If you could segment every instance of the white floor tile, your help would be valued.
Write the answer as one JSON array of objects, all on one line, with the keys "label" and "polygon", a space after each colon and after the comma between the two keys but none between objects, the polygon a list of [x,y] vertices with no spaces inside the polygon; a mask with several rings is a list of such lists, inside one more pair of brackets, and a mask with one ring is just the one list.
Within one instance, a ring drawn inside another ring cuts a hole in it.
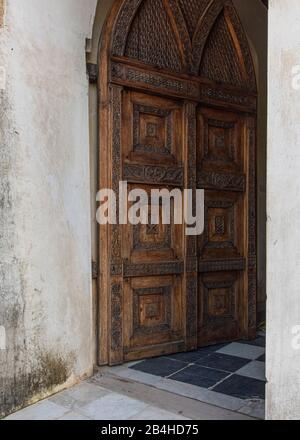
[{"label": "white floor tile", "polygon": [[247,404],[239,410],[240,413],[253,417],[260,419],[265,419],[265,401],[261,400],[254,400],[247,403]]},{"label": "white floor tile", "polygon": [[248,364],[236,372],[235,374],[264,381],[265,379],[265,363],[257,361],[253,361]]},{"label": "white floor tile", "polygon": [[255,360],[261,356],[265,353],[265,349],[263,347],[259,347],[251,345],[238,343],[234,342],[234,343],[229,344],[217,351],[217,353],[225,354],[251,360]]},{"label": "white floor tile", "polygon": [[115,393],[112,393],[102,398],[97,400],[96,400],[81,408],[80,412],[90,418],[96,420],[125,420],[130,418],[144,410],[147,406],[147,404],[138,400],[129,398],[126,396]]},{"label": "white floor tile", "polygon": [[59,418],[59,420],[73,421],[88,420],[92,420],[87,417],[79,413],[72,411],[70,411],[62,417]]},{"label": "white floor tile", "polygon": [[55,420],[60,418],[64,416],[69,410],[48,400],[45,400],[38,403],[16,413],[6,418],[6,420],[37,420],[35,421],[42,420]]},{"label": "white floor tile", "polygon": [[189,419],[183,416],[169,412],[153,406],[146,407],[143,411],[132,417],[131,416],[131,420],[189,420]]},{"label": "white floor tile", "polygon": [[50,398],[49,400],[54,403],[62,406],[70,410],[75,410],[89,403],[90,402],[101,398],[110,393],[109,392],[98,386],[93,385],[85,382],[78,385],[70,389],[57,394]]}]

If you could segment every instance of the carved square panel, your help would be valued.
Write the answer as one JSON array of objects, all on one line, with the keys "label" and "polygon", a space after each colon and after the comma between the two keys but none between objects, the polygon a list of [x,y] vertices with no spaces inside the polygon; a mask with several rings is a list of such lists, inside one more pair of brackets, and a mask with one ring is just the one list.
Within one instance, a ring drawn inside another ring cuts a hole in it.
[{"label": "carved square panel", "polygon": [[161,286],[163,287],[146,288],[136,289],[132,292],[134,296],[133,305],[134,329],[134,333],[145,334],[157,333],[170,330],[171,326],[171,298],[172,286]]},{"label": "carved square panel", "polygon": [[235,319],[236,317],[235,306],[236,308],[236,299],[235,280],[223,280],[225,281],[208,282],[204,282],[204,292],[205,296],[204,301],[204,318],[206,322],[223,319]]},{"label": "carved square panel", "polygon": [[211,289],[208,296],[208,314],[211,316],[224,316],[230,314],[230,298],[231,292],[227,289]]},{"label": "carved square panel", "polygon": [[206,201],[206,216],[205,220],[206,222],[205,235],[206,247],[213,248],[231,248],[235,246],[234,239],[234,228],[235,224],[234,217],[234,205],[232,202],[218,201]]},{"label": "carved square panel", "polygon": [[144,295],[139,297],[140,317],[140,326],[153,326],[160,325],[165,323],[165,307],[164,300],[162,295]]},{"label": "carved square panel", "polygon": [[134,151],[138,152],[147,153],[165,154],[169,155],[172,151],[172,111],[138,104],[134,104],[133,124],[134,142]]},{"label": "carved square panel", "polygon": [[156,225],[151,223],[151,208],[149,205],[149,218],[147,226],[141,224],[133,226],[133,251],[145,251],[166,250],[171,249],[172,245],[172,241],[171,237],[172,233],[172,229],[171,225],[164,225],[162,222],[162,207],[160,207],[160,223]]},{"label": "carved square panel", "polygon": [[208,120],[206,145],[205,158],[210,160],[219,161],[230,162],[234,162],[236,158],[236,149],[234,136],[235,128],[235,124],[228,122],[213,120]]}]

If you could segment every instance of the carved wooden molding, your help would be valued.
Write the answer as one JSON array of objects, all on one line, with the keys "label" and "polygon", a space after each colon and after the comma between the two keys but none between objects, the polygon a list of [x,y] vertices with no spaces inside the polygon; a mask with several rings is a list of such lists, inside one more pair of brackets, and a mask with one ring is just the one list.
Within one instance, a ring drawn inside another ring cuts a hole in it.
[{"label": "carved wooden molding", "polygon": [[186,283],[186,318],[187,322],[186,329],[186,333],[188,349],[192,350],[197,348],[197,332],[198,328],[197,313],[197,299],[198,295],[197,288],[198,290],[197,276],[192,276],[187,278]]},{"label": "carved wooden molding", "polygon": [[245,109],[255,112],[257,108],[257,98],[252,95],[239,94],[233,90],[227,91],[223,89],[206,85],[202,85],[200,89],[200,100],[204,103],[210,104],[214,104],[219,102],[232,104],[242,110]]},{"label": "carved wooden molding", "polygon": [[124,263],[123,270],[123,274],[125,278],[138,277],[156,276],[163,275],[180,275],[184,273],[184,261],[177,261],[175,262],[148,263],[135,264],[131,263]]},{"label": "carved wooden molding", "polygon": [[199,99],[199,85],[195,82],[184,79],[181,79],[179,75],[175,78],[171,77],[167,74],[163,74],[162,72],[157,72],[149,71],[149,67],[144,66],[144,69],[128,65],[114,60],[111,65],[111,81],[123,85],[134,85],[140,88],[168,94],[172,96],[176,96],[184,98],[190,98]]},{"label": "carved wooden molding", "polygon": [[189,71],[191,70],[192,62],[191,56],[192,54],[192,44],[187,27],[187,25],[182,12],[181,8],[180,8],[177,0],[165,0],[165,5],[169,6],[171,13],[171,19],[175,25],[175,28],[178,34],[182,49],[184,63],[187,70]]},{"label": "carved wooden molding", "polygon": [[201,62],[204,48],[209,35],[214,24],[217,18],[221,12],[224,6],[222,0],[213,0],[210,4],[206,14],[202,17],[198,24],[195,34],[193,43],[192,56],[192,61],[193,61],[191,73],[197,75],[199,72]]},{"label": "carved wooden molding", "polygon": [[[112,188],[119,199],[119,183],[121,180],[121,125],[122,99],[122,88],[118,86],[113,86],[111,90],[112,114],[112,131],[113,135],[112,156]],[[121,259],[121,230],[119,225],[111,225],[111,263],[116,266],[120,265]]]},{"label": "carved wooden molding", "polygon": [[124,55],[127,39],[128,34],[130,30],[131,24],[134,17],[137,12],[139,7],[143,0],[127,0],[123,2],[123,3],[121,8],[119,12],[118,18],[115,24],[113,40],[112,41],[112,54],[121,56]]},{"label": "carved wooden molding", "polygon": [[183,167],[166,167],[162,166],[140,165],[125,164],[123,171],[123,179],[129,182],[144,183],[156,185],[165,184],[173,186],[183,187]]},{"label": "carved wooden molding", "polygon": [[200,273],[212,272],[227,271],[244,271],[246,268],[246,260],[243,258],[235,258],[237,259],[219,260],[203,260],[199,259],[198,262],[198,269]]},{"label": "carved wooden molding", "polygon": [[255,95],[251,94],[246,94],[232,88],[225,89],[213,84],[209,85],[198,77],[191,77],[190,81],[181,75],[171,76],[166,73],[150,70],[148,66],[135,66],[127,64],[127,60],[115,59],[111,64],[111,74],[110,78],[111,82],[120,85],[133,87],[142,90],[146,90],[172,97],[179,97],[188,100],[194,100],[206,104],[211,104],[227,108],[229,104],[238,110],[249,112],[255,112],[257,107],[257,99]]},{"label": "carved wooden molding", "polygon": [[121,350],[123,345],[122,342],[122,288],[121,284],[113,284],[111,288],[111,350],[115,352]]},{"label": "carved wooden molding", "polygon": [[198,175],[198,189],[216,189],[224,191],[224,190],[242,192],[246,191],[246,176],[237,174],[224,174],[212,172],[200,172]]},{"label": "carved wooden molding", "polygon": [[[193,189],[193,206],[196,207],[195,191],[197,187],[197,128],[196,111],[197,107],[195,103],[191,102],[186,103],[186,121],[188,130],[187,131],[187,177],[186,188]],[[197,253],[197,240],[195,236],[186,236],[186,253],[187,257],[195,257]]]},{"label": "carved wooden molding", "polygon": [[248,239],[249,241],[248,252],[248,324],[250,330],[255,331],[256,327],[257,285],[257,272],[256,268],[257,262],[256,254],[257,240],[257,227],[256,222],[257,217],[256,196],[256,126],[254,118],[249,119],[248,126],[249,152],[249,206],[248,210],[249,216],[249,220]]},{"label": "carved wooden molding", "polygon": [[231,33],[236,37],[238,46],[237,51],[239,55],[241,65],[244,65],[246,78],[245,89],[248,88],[253,92],[257,91],[256,77],[255,72],[254,65],[247,37],[242,27],[241,22],[231,0],[226,0],[225,4],[226,4],[225,14],[228,18],[231,24]]},{"label": "carved wooden molding", "polygon": [[[186,236],[186,276],[185,280],[186,298],[186,343],[189,350],[197,349],[198,312],[197,308],[198,298],[198,281],[197,264],[198,260],[197,255],[197,238],[194,236]],[[193,206],[196,206],[195,196],[197,187],[197,104],[192,102],[187,102],[185,108],[187,132],[186,137],[187,148],[186,155],[186,187],[193,190]]]}]

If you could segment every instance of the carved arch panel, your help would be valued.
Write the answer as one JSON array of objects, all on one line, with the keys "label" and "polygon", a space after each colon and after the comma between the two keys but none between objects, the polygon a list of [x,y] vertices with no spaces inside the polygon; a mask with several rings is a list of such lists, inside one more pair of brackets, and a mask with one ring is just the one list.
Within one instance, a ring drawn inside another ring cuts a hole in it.
[{"label": "carved arch panel", "polygon": [[256,83],[254,69],[248,41],[231,0],[124,0],[115,23],[112,41],[111,54],[116,57],[123,57],[130,60],[134,60],[150,67],[177,74],[185,74],[202,77],[223,84],[231,85],[244,90],[256,92]]}]

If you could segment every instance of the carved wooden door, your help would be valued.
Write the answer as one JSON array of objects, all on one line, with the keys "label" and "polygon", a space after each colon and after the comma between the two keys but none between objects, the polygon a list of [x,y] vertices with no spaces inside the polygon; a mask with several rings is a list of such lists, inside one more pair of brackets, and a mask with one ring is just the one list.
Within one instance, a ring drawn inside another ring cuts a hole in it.
[{"label": "carved wooden door", "polygon": [[119,197],[119,181],[128,181],[128,190],[144,189],[148,195],[152,189],[205,189],[205,230],[202,236],[185,236],[185,225],[150,225],[115,224],[100,228],[99,364],[115,364],[146,357],[195,349],[200,346],[255,335],[256,265],[255,220],[255,140],[256,90],[254,70],[246,37],[230,0],[116,0],[106,24],[100,57],[100,183],[102,188],[112,188]]},{"label": "carved wooden door", "polygon": [[247,232],[244,228],[253,228],[248,222],[249,203],[251,195],[247,186],[248,179],[249,153],[253,148],[253,128],[251,119],[244,115],[232,111],[216,110],[209,108],[200,108],[198,112],[197,179],[198,186],[205,189],[205,233],[198,239],[198,271],[199,275],[198,294],[198,337],[199,345],[205,345],[217,342],[233,340],[244,336],[244,326],[247,321],[249,300],[245,301],[244,292],[248,290],[247,259],[251,229]]}]

